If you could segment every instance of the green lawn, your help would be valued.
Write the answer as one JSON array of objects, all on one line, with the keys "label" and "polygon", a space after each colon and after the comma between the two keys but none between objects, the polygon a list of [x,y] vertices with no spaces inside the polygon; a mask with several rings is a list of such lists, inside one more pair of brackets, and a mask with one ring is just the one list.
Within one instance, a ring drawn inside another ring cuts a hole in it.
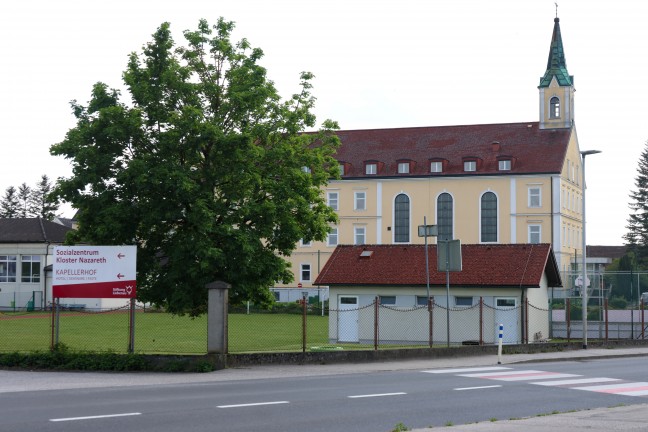
[{"label": "green lawn", "polygon": [[[302,347],[302,316],[294,314],[229,314],[229,353],[258,352],[300,351]],[[194,319],[162,313],[139,313],[135,316],[135,352],[141,353],[204,354],[207,350],[207,320],[205,316]],[[128,344],[128,312],[99,313],[66,312],[61,314],[59,322],[59,342],[74,350],[127,352]],[[48,350],[51,339],[51,314],[47,313],[0,314],[0,352]],[[326,345],[328,340],[328,318],[309,314],[307,324],[307,346]]]}]

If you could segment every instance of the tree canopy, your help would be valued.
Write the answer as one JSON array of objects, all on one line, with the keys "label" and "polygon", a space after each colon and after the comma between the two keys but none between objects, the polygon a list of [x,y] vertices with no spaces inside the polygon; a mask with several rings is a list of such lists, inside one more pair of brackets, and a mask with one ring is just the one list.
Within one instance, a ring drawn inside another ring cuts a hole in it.
[{"label": "tree canopy", "polygon": [[300,92],[284,101],[259,63],[264,53],[244,39],[234,43],[230,37],[235,25],[221,18],[213,27],[202,19],[195,31],[184,31],[186,45],[176,47],[168,22],[161,25],[139,54],[131,53],[123,79],[131,100],[121,101],[121,92],[102,83],[95,84],[87,107],[73,101],[72,107],[77,123],[61,142],[51,147],[51,154],[67,157],[72,163],[73,176],[58,181],[56,193],[76,208],[79,227],[70,240],[110,245],[135,243],[138,247],[138,299],[165,307],[172,313],[198,315],[206,311],[206,284],[219,279],[231,283],[230,302],[249,300],[262,304],[273,301],[268,288],[279,281],[289,282],[294,278],[284,257],[292,253],[298,240],[323,240],[337,216],[326,204],[321,187],[339,175],[334,153],[338,145],[335,122],[325,121],[318,132],[305,133],[306,128],[314,128],[316,120],[312,112],[315,99],[311,93],[312,73],[301,72]]}]

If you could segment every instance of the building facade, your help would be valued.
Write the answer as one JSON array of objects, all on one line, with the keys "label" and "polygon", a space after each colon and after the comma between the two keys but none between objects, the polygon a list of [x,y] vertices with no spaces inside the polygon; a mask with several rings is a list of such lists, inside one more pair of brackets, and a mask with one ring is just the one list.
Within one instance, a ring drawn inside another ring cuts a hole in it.
[{"label": "building facade", "polygon": [[[340,220],[324,242],[299,243],[290,259],[296,279],[291,286],[310,287],[338,244],[423,244],[425,239],[418,236],[417,227],[425,222],[438,226],[439,238],[459,239],[463,244],[491,244],[547,243],[551,246],[561,272],[568,270],[573,256],[582,252],[582,174],[580,151],[574,121],[574,79],[567,70],[558,17],[554,25],[547,66],[539,84],[539,120],[517,123],[338,131],[341,144],[336,157],[340,165],[341,179],[331,181],[323,191],[329,205],[337,211]],[[430,237],[428,242],[435,243],[437,238]]]},{"label": "building facade", "polygon": [[54,246],[62,245],[71,228],[64,225],[39,218],[18,218],[10,219],[0,218],[0,310],[28,309],[42,309],[52,300],[51,285],[51,274],[46,270],[51,267]]}]

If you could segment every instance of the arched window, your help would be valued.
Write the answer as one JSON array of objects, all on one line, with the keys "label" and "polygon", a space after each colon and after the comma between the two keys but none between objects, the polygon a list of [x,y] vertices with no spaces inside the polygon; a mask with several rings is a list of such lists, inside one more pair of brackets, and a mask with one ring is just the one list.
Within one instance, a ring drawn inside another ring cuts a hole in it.
[{"label": "arched window", "polygon": [[485,192],[481,198],[481,242],[497,242],[497,196],[492,192]]},{"label": "arched window", "polygon": [[440,240],[449,240],[453,239],[453,197],[448,193],[441,193],[437,200],[437,216],[438,238]]},{"label": "arched window", "polygon": [[408,196],[404,194],[400,194],[395,197],[394,230],[394,241],[398,243],[408,243],[410,240],[409,236],[410,230],[410,200]]},{"label": "arched window", "polygon": [[550,101],[550,118],[560,118],[561,114],[560,109],[560,101],[558,97],[552,97]]}]

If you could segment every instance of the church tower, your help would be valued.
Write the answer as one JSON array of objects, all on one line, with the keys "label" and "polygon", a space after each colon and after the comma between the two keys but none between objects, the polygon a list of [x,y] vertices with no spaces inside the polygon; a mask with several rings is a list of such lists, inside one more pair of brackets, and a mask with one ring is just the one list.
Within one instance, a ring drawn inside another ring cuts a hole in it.
[{"label": "church tower", "polygon": [[546,72],[540,79],[539,90],[539,99],[540,129],[570,128],[573,124],[574,118],[574,77],[568,74],[559,23],[560,19],[556,17],[555,19]]}]

